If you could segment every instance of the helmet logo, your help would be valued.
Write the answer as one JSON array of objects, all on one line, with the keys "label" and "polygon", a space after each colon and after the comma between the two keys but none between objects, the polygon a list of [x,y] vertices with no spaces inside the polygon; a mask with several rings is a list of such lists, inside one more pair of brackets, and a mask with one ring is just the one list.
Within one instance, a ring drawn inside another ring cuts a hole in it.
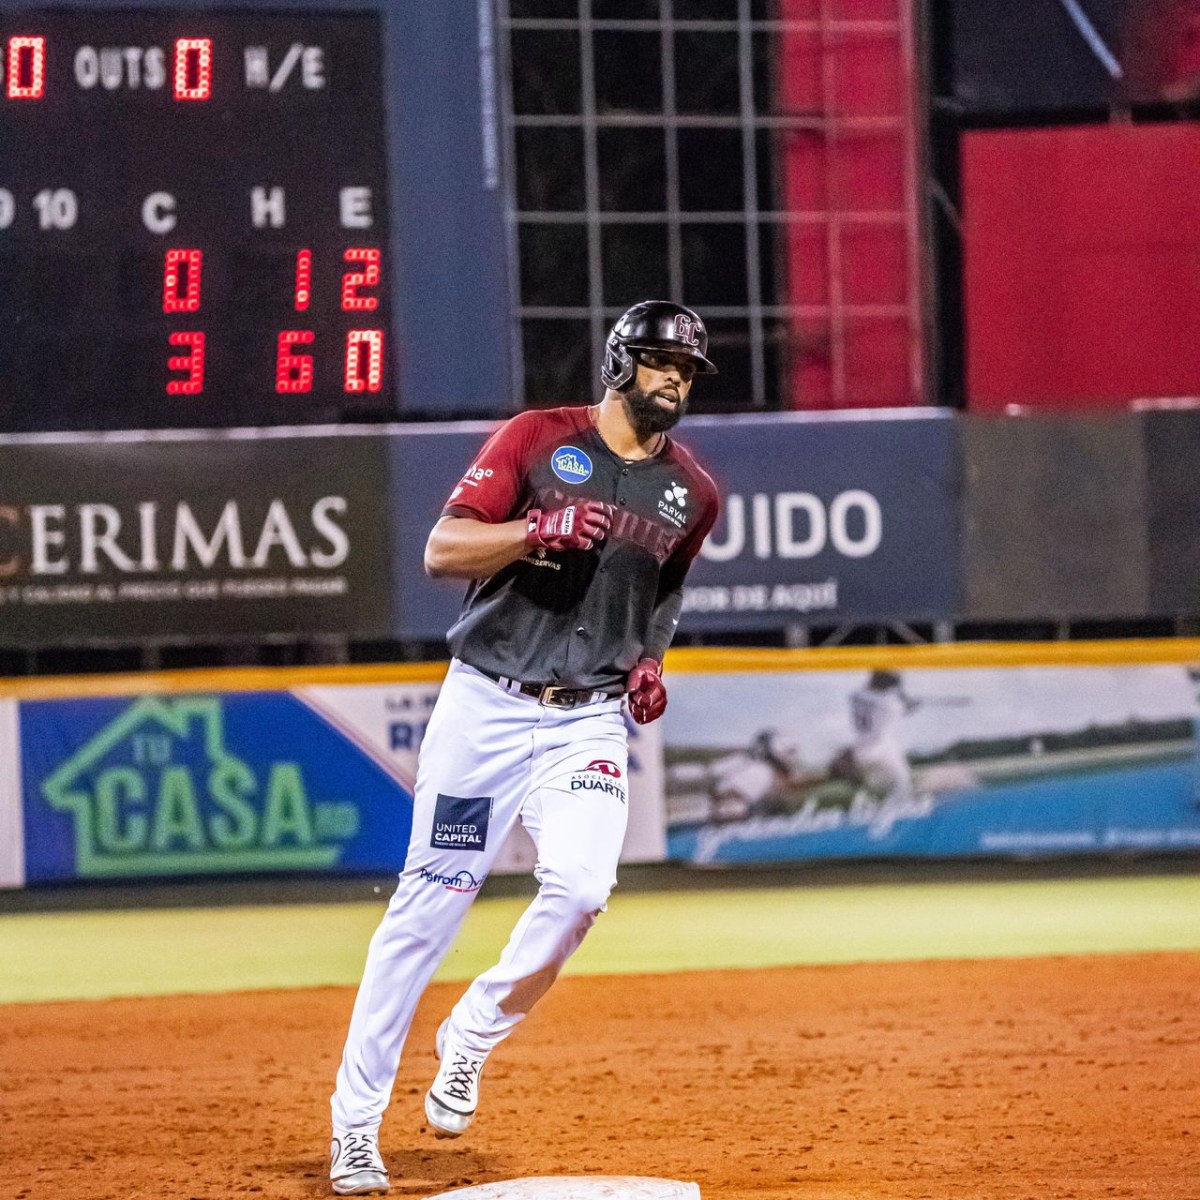
[{"label": "helmet logo", "polygon": [[680,313],[675,316],[674,327],[676,336],[682,341],[694,347],[699,346],[698,322],[684,314]]}]

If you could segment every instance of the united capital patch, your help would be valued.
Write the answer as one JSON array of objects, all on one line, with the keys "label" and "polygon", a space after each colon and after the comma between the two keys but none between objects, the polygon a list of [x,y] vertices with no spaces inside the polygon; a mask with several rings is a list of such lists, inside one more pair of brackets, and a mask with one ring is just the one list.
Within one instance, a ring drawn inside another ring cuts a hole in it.
[{"label": "united capital patch", "polygon": [[485,849],[493,797],[462,798],[438,793],[437,798],[430,846],[434,848],[463,850],[481,852]]}]

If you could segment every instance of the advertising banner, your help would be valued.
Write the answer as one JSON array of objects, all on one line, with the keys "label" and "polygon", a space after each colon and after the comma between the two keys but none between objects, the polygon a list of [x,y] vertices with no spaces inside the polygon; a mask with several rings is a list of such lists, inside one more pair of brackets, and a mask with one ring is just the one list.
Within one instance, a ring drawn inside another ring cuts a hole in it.
[{"label": "advertising banner", "polygon": [[452,579],[431,580],[425,573],[423,562],[425,542],[450,494],[496,424],[490,421],[408,427],[388,439],[390,495],[389,529],[392,540],[393,585],[399,636],[423,639],[441,639],[457,615],[466,590],[466,582]]},{"label": "advertising banner", "polygon": [[[438,693],[437,683],[314,686],[285,691],[192,693],[21,702],[19,710],[20,784],[13,769],[8,788],[0,765],[0,793],[23,797],[7,825],[0,823],[0,882],[21,883],[20,827],[23,820],[25,877],[30,882],[269,872],[364,873],[399,871],[405,859],[411,827],[417,753]],[[625,848],[625,861],[662,860],[665,851],[660,739],[640,731],[630,742],[631,821]],[[518,830],[501,854],[496,870],[527,870],[533,863],[528,837]],[[0,752],[8,735],[15,750],[1,762],[17,763],[16,702],[0,701]]]},{"label": "advertising banner", "polygon": [[1146,539],[1149,547],[1149,611],[1156,614],[1195,614],[1200,612],[1200,512],[1200,477],[1195,466],[1200,459],[1200,410],[1144,413]]},{"label": "advertising banner", "polygon": [[0,888],[21,886],[24,881],[24,845],[22,813],[20,799],[20,764],[18,744],[17,705],[15,700],[0,698]]},{"label": "advertising banner", "polygon": [[[679,437],[712,473],[721,493],[722,515],[689,573],[680,628],[685,631],[777,628],[794,622],[944,618],[958,610],[960,593],[958,542],[960,474],[955,416],[942,409],[898,414],[778,414],[688,418]],[[422,562],[426,537],[452,489],[494,425],[467,423],[396,434],[390,441],[395,580],[401,637],[439,638],[453,621],[466,588],[460,582],[428,580]]]},{"label": "advertising banner", "polygon": [[1164,665],[1037,667],[683,674],[672,679],[671,704],[664,718],[669,857],[699,864],[749,864],[832,857],[1056,855],[1121,851],[1195,851],[1200,845],[1200,783],[1196,729],[1198,668]]},{"label": "advertising banner", "polygon": [[288,693],[268,692],[23,702],[20,713],[27,881],[209,874],[216,872],[375,870],[398,868],[404,860],[411,821],[411,795],[406,789],[402,769],[391,769]]},{"label": "advertising banner", "polygon": [[280,436],[260,430],[231,435],[8,440],[0,442],[0,645],[43,645],[176,638],[199,640],[241,635],[338,633],[367,636],[387,633],[390,621],[386,534],[380,508],[385,466],[382,439],[377,436]]},{"label": "advertising banner", "polygon": [[882,417],[873,415],[692,418],[684,437],[716,479],[722,495],[722,514],[687,579],[681,630],[763,629],[797,622],[939,618],[951,616],[959,607],[958,522],[960,475],[955,422],[945,410]]}]

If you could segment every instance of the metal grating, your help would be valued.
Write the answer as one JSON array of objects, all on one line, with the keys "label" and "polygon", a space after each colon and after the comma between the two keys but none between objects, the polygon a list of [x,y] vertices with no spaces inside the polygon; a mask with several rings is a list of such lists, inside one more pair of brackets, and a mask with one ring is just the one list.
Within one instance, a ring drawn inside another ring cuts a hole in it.
[{"label": "metal grating", "polygon": [[[509,215],[516,280],[513,393],[530,405],[574,403],[597,392],[604,337],[613,320],[632,302],[657,294],[691,304],[705,315],[721,374],[696,393],[696,407],[757,409],[919,403],[923,392],[915,122],[911,112],[857,113],[837,77],[839,48],[855,41],[888,44],[910,106],[915,73],[909,0],[902,0],[892,19],[844,19],[834,0],[499,0],[508,58]],[[894,230],[902,244],[901,295],[862,299],[843,286],[846,229]],[[887,143],[902,178],[903,203],[889,205],[839,197],[840,146],[862,141]],[[898,322],[906,331],[904,386],[865,400],[846,360],[857,353],[856,333]],[[824,204],[788,207],[789,146],[799,137],[823,146]],[[821,48],[822,96],[804,111],[784,102],[787,55],[799,38]],[[794,231],[806,228],[821,235],[822,253],[804,257]],[[817,300],[796,284],[797,274],[822,279]],[[895,9],[895,0],[877,0],[880,10]]]}]

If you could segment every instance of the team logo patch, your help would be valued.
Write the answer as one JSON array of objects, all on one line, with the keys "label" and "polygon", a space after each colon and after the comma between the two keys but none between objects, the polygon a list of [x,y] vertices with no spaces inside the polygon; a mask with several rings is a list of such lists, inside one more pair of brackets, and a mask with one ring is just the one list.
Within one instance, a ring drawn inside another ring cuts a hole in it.
[{"label": "team logo patch", "polygon": [[625,787],[620,781],[622,773],[620,768],[610,760],[597,759],[588,764],[586,768],[571,775],[569,785],[570,792],[599,793],[614,797],[622,803],[627,803]]},{"label": "team logo patch", "polygon": [[479,852],[485,849],[493,801],[491,797],[465,798],[438,794],[435,810],[431,843],[432,848],[465,850]]},{"label": "team logo patch", "polygon": [[622,774],[621,770],[616,764],[609,760],[602,760],[598,759],[589,763],[585,770],[588,771],[596,771],[608,776],[616,778],[620,778]]},{"label": "team logo patch", "polygon": [[551,457],[552,472],[563,482],[577,484],[584,482],[592,476],[593,465],[589,456],[577,447],[566,445],[555,450]]},{"label": "team logo patch", "polygon": [[461,893],[473,893],[479,891],[483,883],[482,879],[477,880],[469,871],[460,870],[451,874],[442,874],[428,870],[422,866],[419,873],[424,882],[441,884],[446,890]]},{"label": "team logo patch", "polygon": [[670,485],[664,492],[664,499],[658,502],[659,514],[677,528],[683,528],[687,520],[685,511],[688,489],[672,481]]}]

